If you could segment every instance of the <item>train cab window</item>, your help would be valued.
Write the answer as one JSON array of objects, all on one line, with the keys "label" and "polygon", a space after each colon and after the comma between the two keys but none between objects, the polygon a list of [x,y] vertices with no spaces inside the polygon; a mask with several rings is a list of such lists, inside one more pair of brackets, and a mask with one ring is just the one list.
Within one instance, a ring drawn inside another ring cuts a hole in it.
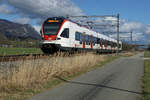
[{"label": "train cab window", "polygon": [[65,28],[63,32],[62,32],[60,36],[65,38],[69,38],[69,28]]},{"label": "train cab window", "polygon": [[80,41],[80,34],[81,33],[77,32],[75,34],[75,40]]}]

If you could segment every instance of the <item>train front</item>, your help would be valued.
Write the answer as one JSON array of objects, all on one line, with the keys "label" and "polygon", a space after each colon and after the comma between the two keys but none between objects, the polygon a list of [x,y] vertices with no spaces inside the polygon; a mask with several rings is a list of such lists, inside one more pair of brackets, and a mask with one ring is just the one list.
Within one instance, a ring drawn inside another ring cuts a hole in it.
[{"label": "train front", "polygon": [[62,26],[65,19],[62,17],[52,17],[54,18],[49,18],[45,21],[44,22],[42,26],[41,32],[40,32],[42,37],[42,41],[40,45],[40,46],[42,50],[45,54],[51,54],[57,52],[59,49],[59,43],[57,43],[57,40],[59,40],[59,38],[57,38],[59,32]]}]

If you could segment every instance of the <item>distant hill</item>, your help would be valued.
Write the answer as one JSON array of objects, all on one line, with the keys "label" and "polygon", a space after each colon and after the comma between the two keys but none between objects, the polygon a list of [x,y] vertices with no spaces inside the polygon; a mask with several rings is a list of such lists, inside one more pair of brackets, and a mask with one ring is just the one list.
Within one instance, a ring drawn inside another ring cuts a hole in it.
[{"label": "distant hill", "polygon": [[34,40],[40,40],[41,38],[38,32],[29,24],[20,24],[9,21],[8,20],[0,19],[0,41],[5,40],[17,40],[15,39],[19,40],[17,39],[22,40],[29,40],[27,39]]}]

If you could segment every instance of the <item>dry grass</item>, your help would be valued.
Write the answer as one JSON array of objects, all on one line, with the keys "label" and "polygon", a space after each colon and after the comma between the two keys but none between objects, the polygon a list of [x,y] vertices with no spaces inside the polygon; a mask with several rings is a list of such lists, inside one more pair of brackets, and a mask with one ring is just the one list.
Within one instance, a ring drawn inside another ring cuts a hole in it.
[{"label": "dry grass", "polygon": [[120,57],[121,56],[127,57],[135,55],[139,53],[140,52],[136,51],[134,52],[128,52],[120,53]]},{"label": "dry grass", "polygon": [[53,76],[57,75],[66,76],[75,74],[75,73],[83,71],[89,68],[90,67],[95,65],[101,61],[104,61],[106,58],[106,56],[102,56],[93,54],[77,54],[77,55],[69,57],[70,56],[64,57],[59,55],[45,59],[36,59],[19,61],[13,62],[9,62],[4,66],[0,68],[0,98],[11,92],[22,91],[32,87],[32,88],[41,86],[46,83],[53,80],[54,78]]}]

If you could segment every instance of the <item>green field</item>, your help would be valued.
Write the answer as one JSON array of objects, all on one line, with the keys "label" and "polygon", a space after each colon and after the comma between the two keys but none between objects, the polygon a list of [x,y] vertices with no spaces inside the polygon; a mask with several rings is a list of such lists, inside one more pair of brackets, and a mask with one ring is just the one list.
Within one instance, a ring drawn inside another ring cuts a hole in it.
[{"label": "green field", "polygon": [[42,54],[42,52],[40,48],[1,48],[0,46],[0,54],[1,56],[6,55],[13,55],[26,54]]},{"label": "green field", "polygon": [[[150,100],[150,60],[145,60],[144,63],[144,68],[145,66],[144,71],[145,72],[144,75],[143,81],[144,83],[144,87],[143,85],[144,89],[144,93],[143,100]],[[150,57],[150,52],[145,52],[145,57]]]},{"label": "green field", "polygon": [[150,51],[146,51],[144,55],[146,57],[150,57]]}]

